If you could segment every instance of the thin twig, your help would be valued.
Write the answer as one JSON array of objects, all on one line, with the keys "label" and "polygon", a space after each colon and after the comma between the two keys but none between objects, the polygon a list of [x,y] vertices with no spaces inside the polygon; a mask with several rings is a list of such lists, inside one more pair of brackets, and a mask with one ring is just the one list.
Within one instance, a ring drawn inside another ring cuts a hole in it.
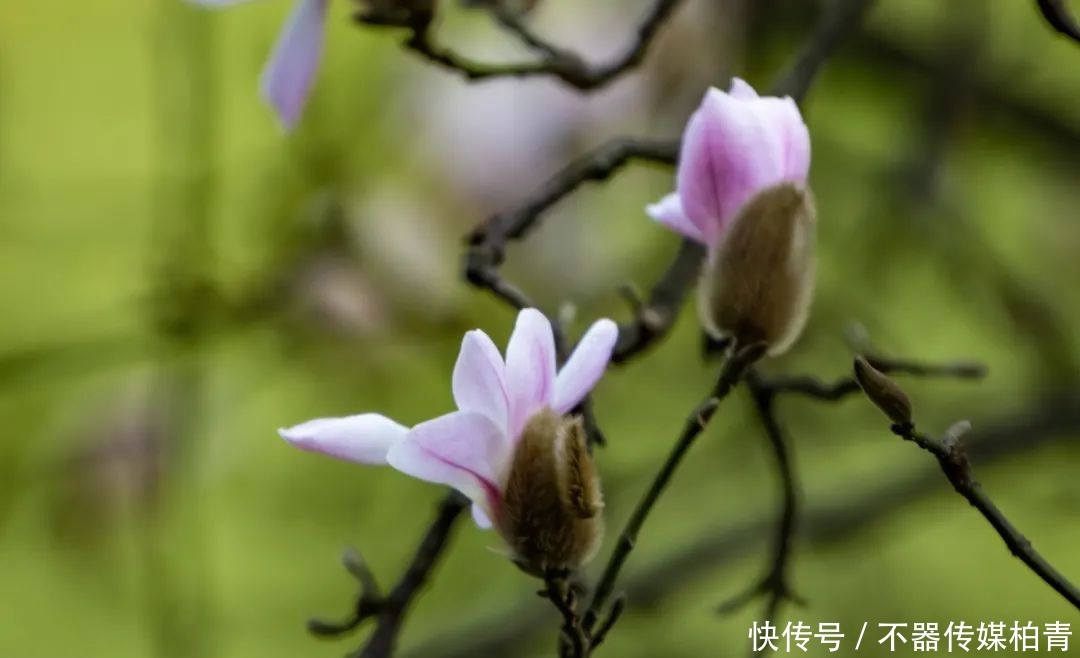
[{"label": "thin twig", "polygon": [[[934,495],[934,483],[941,479],[939,470],[924,464],[868,482],[852,483],[852,493],[829,500],[811,501],[800,521],[800,541],[821,551],[891,523],[899,513]],[[716,570],[757,554],[762,540],[775,535],[775,520],[771,514],[743,521],[720,531],[713,531],[678,547],[629,574],[624,582],[628,606],[640,611],[656,610],[670,594]],[[1076,446],[1080,437],[1080,390],[1071,390],[1061,396],[1045,400],[981,421],[971,433],[968,449],[972,460],[982,466],[1013,464],[1052,445]],[[462,626],[460,622],[438,629],[407,654],[409,658],[519,658],[530,643],[547,633],[536,621],[545,610],[536,606],[533,596]]]},{"label": "thin twig", "polygon": [[768,387],[757,372],[751,369],[746,376],[746,383],[776,462],[782,490],[779,520],[775,530],[770,562],[763,576],[742,593],[730,599],[719,607],[721,612],[732,612],[759,595],[767,595],[763,620],[774,621],[784,600],[804,603],[788,583],[799,510],[799,489],[793,460],[788,442],[775,410],[776,391]]},{"label": "thin twig", "polygon": [[891,430],[899,436],[914,443],[935,456],[943,472],[957,492],[981,513],[1002,539],[1012,554],[1020,560],[1034,573],[1076,608],[1080,610],[1080,590],[1036,551],[1032,544],[1008,519],[984,491],[974,474],[959,435],[955,434],[940,440],[918,432],[913,424],[893,424]]},{"label": "thin twig", "polygon": [[[800,395],[824,401],[839,401],[859,391],[858,384],[852,376],[841,377],[831,382],[825,382],[815,377],[806,375],[780,376],[761,376],[759,380],[763,386],[775,395],[785,394]],[[987,368],[982,364],[970,361],[962,361],[938,364],[908,359],[897,359],[879,355],[866,356],[867,361],[876,369],[887,374],[902,374],[923,377],[939,377],[963,379],[980,379],[986,376]]]},{"label": "thin twig", "polygon": [[717,410],[721,402],[731,391],[747,369],[764,354],[765,346],[760,343],[736,349],[728,359],[710,393],[694,410],[686,421],[684,429],[626,524],[598,582],[583,623],[587,633],[595,626],[608,599],[613,591],[620,572],[636,543],[637,536],[654,506],[666,488],[682,460]]},{"label": "thin twig", "polygon": [[492,10],[499,23],[524,44],[541,55],[540,59],[534,61],[504,64],[483,63],[461,56],[451,49],[436,43],[432,35],[430,20],[407,26],[413,31],[403,45],[430,61],[456,72],[471,81],[506,77],[523,78],[543,76],[556,78],[579,91],[593,91],[604,87],[622,75],[636,68],[644,59],[655,37],[683,0],[656,0],[648,13],[643,17],[636,30],[634,40],[626,50],[609,62],[597,65],[590,64],[578,54],[550,43],[532,32],[517,16],[498,9]]},{"label": "thin twig", "polygon": [[[349,619],[338,632],[355,628],[364,619],[378,614],[375,629],[363,647],[352,654],[356,658],[389,658],[394,652],[399,633],[409,607],[423,589],[449,540],[456,521],[468,505],[468,500],[458,492],[452,490],[439,503],[436,516],[426,532],[404,574],[386,597],[377,601],[373,599],[369,588],[374,584],[365,577],[361,579],[362,589],[353,618]],[[329,625],[320,626],[317,621],[315,626],[309,626],[313,632],[334,631]]]},{"label": "thin twig", "polygon": [[1075,41],[1080,42],[1080,24],[1070,13],[1065,4],[1064,0],[1037,0],[1037,4],[1043,16],[1054,29]]},{"label": "thin twig", "polygon": [[[528,299],[522,292],[503,278],[499,272],[508,242],[521,239],[538,226],[547,210],[587,182],[606,180],[634,160],[674,165],[679,148],[679,140],[651,141],[624,137],[612,140],[577,160],[550,179],[517,206],[492,216],[471,234],[465,262],[465,276],[473,285],[487,290],[518,308]],[[620,325],[619,338],[613,354],[613,362],[622,363],[645,351],[668,333],[696,281],[705,253],[703,245],[684,239],[672,260],[644,299],[638,298],[634,305],[632,319]],[[874,0],[847,0],[834,10],[826,13],[790,65],[773,86],[772,94],[788,95],[801,102],[811,83],[845,34],[854,30]]]}]

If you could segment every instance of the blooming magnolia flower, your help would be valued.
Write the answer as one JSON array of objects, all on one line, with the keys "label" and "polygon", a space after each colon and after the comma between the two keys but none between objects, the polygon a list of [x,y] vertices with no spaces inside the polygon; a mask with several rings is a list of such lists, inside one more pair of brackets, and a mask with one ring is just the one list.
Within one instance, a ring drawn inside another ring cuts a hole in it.
[{"label": "blooming magnolia flower", "polygon": [[[273,106],[283,126],[289,130],[297,123],[307,102],[323,52],[326,16],[328,0],[297,0],[295,5],[262,72],[260,80],[260,91],[265,100]],[[220,7],[236,4],[244,0],[188,0],[196,4],[211,7]]]},{"label": "blooming magnolia flower", "polygon": [[813,281],[813,241],[816,216],[807,183],[810,160],[809,132],[792,98],[760,97],[749,84],[736,77],[729,92],[710,89],[688,123],[683,136],[675,192],[647,207],[647,213],[669,228],[708,247],[708,256],[699,288],[699,307],[704,325],[712,334],[732,336],[741,343],[765,341],[773,355],[783,351],[796,339],[805,323]]},{"label": "blooming magnolia flower", "polygon": [[317,419],[280,431],[282,437],[300,448],[366,464],[386,464],[416,478],[453,487],[473,501],[473,516],[480,528],[494,525],[510,546],[514,559],[529,572],[539,574],[550,568],[575,568],[591,556],[598,544],[599,487],[579,418],[565,417],[593,388],[607,367],[617,336],[617,326],[606,318],[593,324],[558,374],[552,328],[544,315],[533,308],[520,312],[506,351],[505,362],[491,339],[479,329],[466,333],[452,376],[452,390],[458,410],[408,428],[380,414],[368,413],[341,418]]}]

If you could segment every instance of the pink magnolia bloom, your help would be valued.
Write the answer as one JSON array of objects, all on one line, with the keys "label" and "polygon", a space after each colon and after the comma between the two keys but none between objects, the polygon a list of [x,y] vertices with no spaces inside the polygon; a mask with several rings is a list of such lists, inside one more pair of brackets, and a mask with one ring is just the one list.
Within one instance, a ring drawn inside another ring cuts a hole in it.
[{"label": "pink magnolia bloom", "polygon": [[810,142],[808,130],[792,98],[762,97],[745,81],[735,78],[728,93],[712,88],[707,92],[700,106],[690,118],[683,135],[675,192],[647,207],[647,213],[661,223],[684,236],[714,249],[741,208],[760,191],[785,181],[805,186],[810,166]]},{"label": "pink magnolia bloom", "polygon": [[529,420],[552,411],[561,416],[573,410],[599,381],[610,359],[618,331],[613,321],[602,318],[591,326],[561,370],[556,373],[556,354],[551,324],[537,309],[525,309],[519,313],[504,359],[490,338],[480,330],[469,331],[464,337],[452,377],[452,391],[458,410],[409,428],[379,414],[369,413],[339,418],[316,419],[279,431],[282,437],[301,449],[319,452],[341,459],[369,464],[387,464],[410,476],[456,488],[473,502],[473,517],[483,529],[502,518],[503,501],[516,449]]},{"label": "pink magnolia bloom", "polygon": [[[297,0],[295,5],[277,41],[260,77],[260,91],[265,100],[273,106],[281,123],[286,129],[290,129],[297,123],[307,102],[323,52],[326,16],[328,0]],[[239,3],[244,0],[188,0],[196,4],[211,7],[221,7]]]}]

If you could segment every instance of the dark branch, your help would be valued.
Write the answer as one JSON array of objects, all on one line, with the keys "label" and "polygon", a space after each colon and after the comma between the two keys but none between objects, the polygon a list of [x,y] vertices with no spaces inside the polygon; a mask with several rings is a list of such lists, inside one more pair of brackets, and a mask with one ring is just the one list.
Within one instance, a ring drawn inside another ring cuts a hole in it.
[{"label": "dark branch", "polygon": [[[812,376],[798,375],[796,376],[760,376],[759,383],[774,395],[783,394],[799,395],[826,401],[839,401],[860,390],[854,376],[841,377],[832,382],[824,382]],[[941,364],[935,364],[913,360],[898,359],[878,355],[865,357],[875,369],[887,374],[903,374],[924,377],[943,377],[963,379],[979,379],[985,376],[987,371],[984,365],[974,362],[964,361]]]},{"label": "dark branch", "polygon": [[542,76],[553,77],[578,90],[589,91],[600,89],[638,66],[644,59],[655,37],[683,0],[656,0],[647,15],[643,17],[635,32],[635,39],[624,52],[609,62],[597,65],[590,64],[577,54],[552,44],[534,33],[516,15],[497,8],[492,10],[497,21],[510,33],[541,56],[535,61],[505,64],[493,64],[478,62],[464,57],[433,40],[430,19],[411,23],[407,21],[398,25],[410,28],[412,33],[405,42],[405,46],[430,61],[460,74],[471,81],[503,77],[525,78]]},{"label": "dark branch", "polygon": [[308,624],[309,631],[319,636],[336,636],[352,631],[368,619],[376,619],[374,631],[362,648],[350,655],[356,658],[389,658],[394,652],[399,633],[409,607],[423,589],[449,540],[455,523],[467,506],[469,500],[455,491],[451,491],[440,501],[435,518],[427,530],[406,571],[388,595],[382,596],[373,575],[358,554],[351,552],[345,554],[345,567],[360,582],[361,589],[351,616],[342,622],[329,622],[313,618]]},{"label": "dark branch", "polygon": [[1059,32],[1075,41],[1080,42],[1080,25],[1065,6],[1065,0],[1037,0],[1037,4],[1042,14],[1050,25]]},{"label": "dark branch", "polygon": [[890,418],[892,432],[935,456],[942,471],[958,493],[982,514],[1003,540],[1011,553],[1075,607],[1080,610],[1080,591],[1073,585],[1035,550],[1030,541],[1019,532],[986,494],[975,477],[961,439],[970,429],[970,424],[965,421],[955,424],[941,441],[917,431],[913,422],[911,404],[905,392],[889,377],[873,367],[863,357],[856,357],[854,364],[856,377],[867,398]]},{"label": "dark branch", "polygon": [[790,586],[789,579],[799,508],[799,489],[795,470],[788,442],[775,410],[776,391],[766,385],[756,371],[747,372],[746,383],[776,462],[782,492],[779,519],[776,526],[769,565],[763,576],[746,590],[720,606],[720,613],[732,612],[759,595],[766,595],[766,603],[763,620],[775,621],[782,603],[786,600],[802,603],[801,599]]},{"label": "dark branch", "polygon": [[[819,548],[831,547],[889,522],[899,512],[936,494],[933,484],[942,477],[936,468],[922,467],[871,483],[854,494],[808,507],[799,525],[801,542]],[[775,521],[770,517],[749,520],[725,531],[709,533],[633,573],[625,582],[629,604],[637,610],[648,610],[662,604],[666,596],[711,571],[756,554],[761,541],[775,533]],[[985,466],[1013,462],[1050,445],[1076,444],[1080,427],[1080,391],[1071,391],[1066,395],[1038,403],[996,418],[989,418],[978,424],[984,429],[971,432],[968,451],[975,463]],[[491,658],[515,658],[523,653],[521,648],[546,632],[536,621],[540,610],[531,598],[510,609],[455,629],[439,631],[409,654],[410,658],[471,658],[476,655]]]},{"label": "dark branch", "polygon": [[1028,539],[1016,528],[993,502],[976,479],[961,440],[962,430],[957,429],[941,440],[917,432],[913,424],[894,424],[891,429],[895,434],[917,445],[935,456],[943,472],[958,493],[980,512],[1002,539],[1012,554],[1024,563],[1033,572],[1076,608],[1080,610],[1080,590],[1039,554]]},{"label": "dark branch", "polygon": [[685,426],[664,463],[659,470],[626,524],[598,582],[583,623],[587,632],[592,630],[613,591],[620,572],[636,543],[638,534],[656,503],[666,488],[682,460],[717,410],[721,402],[731,391],[747,369],[764,354],[765,346],[760,343],[736,349],[727,360],[710,394],[693,411],[686,421]]}]

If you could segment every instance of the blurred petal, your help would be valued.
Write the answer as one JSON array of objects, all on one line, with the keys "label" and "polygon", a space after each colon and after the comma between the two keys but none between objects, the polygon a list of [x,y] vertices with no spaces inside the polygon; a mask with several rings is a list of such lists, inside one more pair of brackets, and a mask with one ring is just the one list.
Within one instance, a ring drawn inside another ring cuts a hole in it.
[{"label": "blurred petal", "polygon": [[382,415],[369,413],[345,417],[316,419],[288,428],[278,429],[280,436],[299,448],[308,451],[319,452],[340,459],[369,464],[385,464],[388,450],[405,436],[409,429]]},{"label": "blurred petal", "polygon": [[794,100],[790,98],[785,98],[780,101],[782,109],[781,113],[781,124],[784,134],[784,179],[805,183],[808,177],[811,158],[811,148],[809,131]]},{"label": "blurred petal", "polygon": [[419,479],[453,487],[479,505],[488,518],[492,517],[499,500],[501,484],[510,466],[511,448],[502,430],[486,416],[477,412],[457,411],[414,426],[404,438],[393,446],[387,456],[388,463],[400,471]]},{"label": "blurred petal", "polygon": [[696,225],[687,218],[683,211],[681,201],[678,194],[673,193],[666,196],[657,203],[646,206],[646,213],[662,224],[687,238],[704,243],[706,242],[704,235]]},{"label": "blurred petal", "polygon": [[551,404],[553,398],[556,363],[553,333],[548,319],[536,308],[523,309],[519,314],[507,348],[505,379],[510,410],[509,419],[510,436],[515,441],[529,416],[536,411]]},{"label": "blurred petal", "polygon": [[603,374],[608,364],[618,336],[618,326],[610,319],[601,319],[592,325],[580,341],[572,354],[556,378],[553,408],[561,414],[568,413],[590,392]]},{"label": "blurred petal", "polygon": [[493,525],[491,520],[480,506],[474,503],[471,507],[472,515],[475,524],[482,529],[490,529]]},{"label": "blurred petal", "polygon": [[483,331],[475,330],[466,333],[453,371],[452,384],[454,399],[459,409],[465,411],[475,411],[486,415],[500,427],[505,428],[507,423],[508,408],[507,397],[504,382],[504,363],[498,349]]},{"label": "blurred petal", "polygon": [[326,11],[328,0],[298,0],[275,46],[272,54],[262,74],[260,84],[262,95],[277,111],[280,121],[286,129],[292,128],[299,119],[310,93],[322,54],[325,32]]},{"label": "blurred petal", "polygon": [[732,81],[730,89],[728,93],[734,98],[742,100],[751,100],[758,99],[759,95],[753,87],[739,77],[734,77]]}]

